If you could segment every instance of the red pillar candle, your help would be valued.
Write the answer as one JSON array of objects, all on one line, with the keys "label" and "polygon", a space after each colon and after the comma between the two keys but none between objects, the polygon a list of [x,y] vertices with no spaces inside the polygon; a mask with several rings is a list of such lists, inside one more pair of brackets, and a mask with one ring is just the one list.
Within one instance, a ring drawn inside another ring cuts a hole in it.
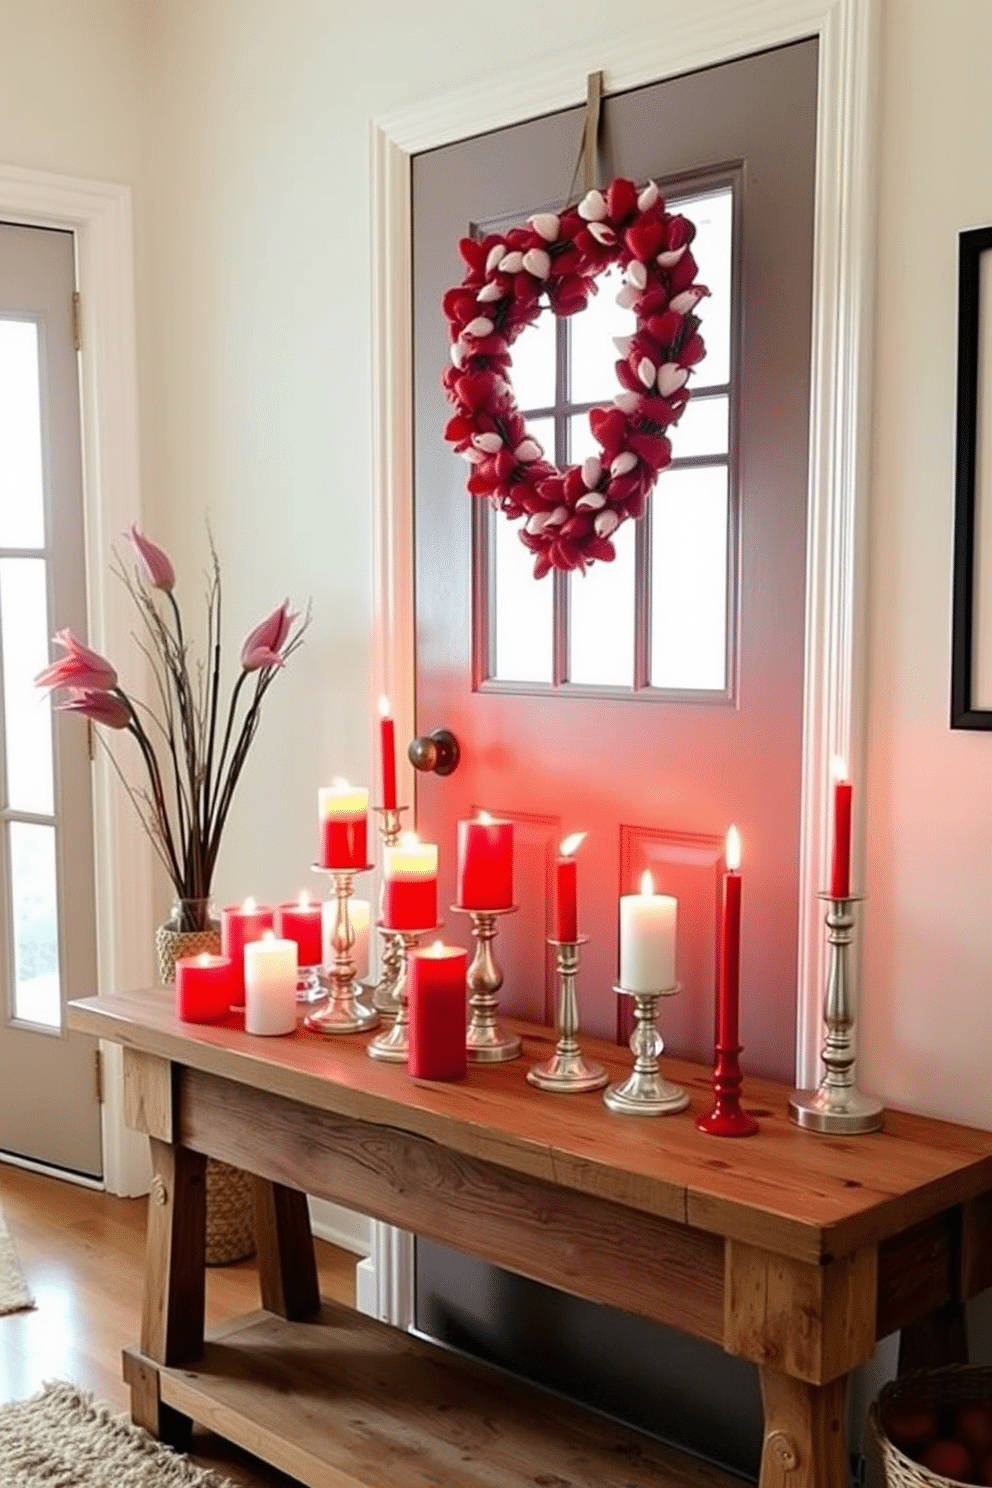
[{"label": "red pillar candle", "polygon": [[379,699],[382,784],[382,806],[387,809],[395,809],[397,804],[396,786],[395,733],[389,700],[384,696]]},{"label": "red pillar candle", "polygon": [[462,908],[478,910],[508,909],[513,903],[513,857],[514,831],[512,821],[493,818],[483,810],[476,819],[459,821],[457,825],[457,902]]},{"label": "red pillar candle", "polygon": [[218,1021],[227,1016],[234,998],[233,964],[229,956],[205,953],[195,956],[178,958],[175,965],[175,1002],[176,1016],[183,1021],[200,1023]]},{"label": "red pillar candle", "polygon": [[278,936],[295,942],[298,950],[297,960],[299,967],[311,967],[320,965],[322,960],[322,908],[320,903],[312,903],[304,890],[296,902],[279,904],[275,916],[275,929]]},{"label": "red pillar candle", "polygon": [[438,912],[437,889],[437,845],[420,843],[415,833],[403,833],[397,845],[385,847],[383,851],[383,920],[386,927],[395,930],[413,930],[433,928],[437,924]]},{"label": "red pillar candle", "polygon": [[587,833],[576,833],[565,839],[561,844],[556,866],[556,940],[574,943],[578,939],[577,916],[577,864],[574,855]]},{"label": "red pillar candle", "polygon": [[720,934],[720,956],[716,1038],[717,1048],[737,1050],[740,1046],[739,1033],[739,974],[741,909],[740,838],[735,826],[728,830],[726,846],[726,870],[724,874]]},{"label": "red pillar candle", "polygon": [[261,939],[265,931],[273,929],[273,912],[270,907],[257,905],[255,900],[249,896],[240,906],[235,905],[223,907],[221,913],[221,950],[224,955],[230,957],[232,964],[232,991],[236,994],[231,1000],[238,1003],[243,1002],[244,986],[244,946],[249,943]]},{"label": "red pillar candle", "polygon": [[453,1080],[465,1077],[467,1070],[466,1041],[466,989],[467,953],[464,949],[445,945],[438,941],[431,948],[413,952],[408,961],[409,1050],[408,1065],[411,1076],[422,1079]]},{"label": "red pillar candle", "polygon": [[318,795],[320,826],[320,841],[319,862],[321,867],[335,869],[361,869],[368,866],[367,830],[367,817],[369,793],[366,788],[354,787],[344,780],[337,780],[329,787],[320,787]]},{"label": "red pillar candle", "polygon": [[851,841],[852,783],[844,777],[847,771],[844,762],[836,760],[834,764],[835,782],[834,786],[833,845],[831,879],[831,896],[836,899],[844,899],[850,896],[850,861]]}]

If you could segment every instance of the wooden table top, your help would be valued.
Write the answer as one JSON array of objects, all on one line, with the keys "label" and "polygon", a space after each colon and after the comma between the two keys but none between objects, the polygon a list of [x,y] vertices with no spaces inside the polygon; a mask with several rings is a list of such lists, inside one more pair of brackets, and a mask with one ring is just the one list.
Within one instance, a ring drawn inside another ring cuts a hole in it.
[{"label": "wooden table top", "polygon": [[[992,1190],[992,1133],[887,1109],[883,1132],[851,1138],[818,1135],[798,1129],[787,1117],[788,1086],[745,1074],[744,1108],[759,1119],[760,1132],[746,1139],[720,1139],[697,1132],[694,1121],[711,1103],[711,1070],[664,1055],[663,1073],[688,1089],[692,1101],[686,1112],[651,1119],[611,1114],[598,1092],[565,1096],[543,1093],[526,1083],[527,1069],[553,1052],[554,1034],[547,1028],[506,1020],[524,1039],[524,1057],[502,1065],[471,1065],[466,1081],[448,1083],[413,1080],[404,1066],[369,1059],[364,1052],[371,1035],[325,1037],[299,1028],[294,1036],[265,1038],[245,1034],[239,1017],[211,1026],[177,1021],[172,990],[156,989],[71,1002],[67,1016],[71,1028],[347,1117],[410,1132],[504,1168],[817,1264],[889,1237],[952,1206]],[[583,1035],[583,1051],[621,1080],[630,1072],[630,1052]]]}]

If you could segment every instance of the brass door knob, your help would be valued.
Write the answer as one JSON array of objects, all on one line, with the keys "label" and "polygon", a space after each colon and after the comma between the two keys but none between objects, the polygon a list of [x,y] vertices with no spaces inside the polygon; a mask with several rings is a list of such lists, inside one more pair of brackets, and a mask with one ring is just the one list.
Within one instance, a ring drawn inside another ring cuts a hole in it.
[{"label": "brass door knob", "polygon": [[460,749],[457,739],[448,729],[440,728],[425,736],[419,736],[413,739],[408,746],[408,757],[412,765],[419,771],[436,773],[441,776],[450,775],[457,767],[460,760]]}]

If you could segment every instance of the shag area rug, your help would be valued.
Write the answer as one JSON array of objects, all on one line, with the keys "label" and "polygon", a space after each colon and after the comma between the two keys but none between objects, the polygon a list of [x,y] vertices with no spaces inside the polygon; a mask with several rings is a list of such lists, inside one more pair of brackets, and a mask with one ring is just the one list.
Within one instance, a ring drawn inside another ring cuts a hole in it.
[{"label": "shag area rug", "polygon": [[110,1409],[69,1384],[52,1383],[33,1398],[0,1407],[0,1483],[5,1488],[235,1488],[230,1480],[198,1466],[155,1440],[124,1417],[114,1416]]},{"label": "shag area rug", "polygon": [[34,1302],[24,1280],[13,1241],[8,1231],[2,1208],[0,1205],[0,1315],[34,1307]]}]

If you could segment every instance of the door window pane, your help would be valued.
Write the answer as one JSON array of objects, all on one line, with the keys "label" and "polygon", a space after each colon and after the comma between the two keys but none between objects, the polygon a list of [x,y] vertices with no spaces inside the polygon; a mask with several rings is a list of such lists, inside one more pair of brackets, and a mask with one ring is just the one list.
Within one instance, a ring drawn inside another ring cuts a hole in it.
[{"label": "door window pane", "polygon": [[556,320],[549,308],[543,308],[535,323],[523,330],[512,345],[510,375],[517,404],[521,410],[552,407],[555,399],[556,339]]},{"label": "door window pane", "polygon": [[591,295],[585,310],[569,318],[570,346],[570,377],[569,398],[574,403],[611,400],[619,390],[614,363],[620,355],[611,338],[633,335],[636,325],[634,311],[617,306],[616,297],[623,283],[623,277],[619,267],[613,266],[597,277],[595,284],[597,292]]},{"label": "door window pane", "polygon": [[698,229],[691,248],[699,269],[699,282],[708,288],[710,294],[700,302],[697,313],[701,323],[700,330],[706,344],[706,356],[693,375],[693,386],[711,386],[727,384],[730,379],[733,193],[730,187],[718,191],[672,200],[672,208],[688,217]]},{"label": "door window pane", "polygon": [[54,827],[22,822],[10,822],[9,829],[12,922],[14,951],[14,984],[13,1009],[15,1018],[55,1028],[61,1027],[61,1004],[59,971]]},{"label": "door window pane", "polygon": [[49,663],[46,564],[42,558],[0,558],[0,639],[2,643],[2,661],[7,783],[7,804],[12,810],[51,816],[54,810],[52,759],[51,709],[48,693],[35,688],[33,678]]},{"label": "door window pane", "polygon": [[533,556],[518,539],[519,523],[512,523],[499,513],[489,519],[494,529],[495,593],[495,639],[494,678],[501,681],[552,683],[553,678],[553,589],[550,579],[535,581],[533,574]]},{"label": "door window pane", "polygon": [[570,574],[570,653],[569,680],[576,683],[632,687],[634,678],[635,568],[635,524],[628,520],[612,535],[617,555],[612,563],[597,562],[584,574]]},{"label": "door window pane", "polygon": [[726,455],[729,447],[729,399],[724,395],[708,397],[692,397],[686,406],[679,421],[670,431],[673,459]]},{"label": "door window pane", "polygon": [[44,531],[38,334],[35,322],[0,318],[0,547],[42,547],[44,542]]},{"label": "door window pane", "polygon": [[726,466],[668,470],[661,475],[651,500],[652,599],[650,684],[659,689],[723,690],[726,686],[728,533],[728,475]]}]

